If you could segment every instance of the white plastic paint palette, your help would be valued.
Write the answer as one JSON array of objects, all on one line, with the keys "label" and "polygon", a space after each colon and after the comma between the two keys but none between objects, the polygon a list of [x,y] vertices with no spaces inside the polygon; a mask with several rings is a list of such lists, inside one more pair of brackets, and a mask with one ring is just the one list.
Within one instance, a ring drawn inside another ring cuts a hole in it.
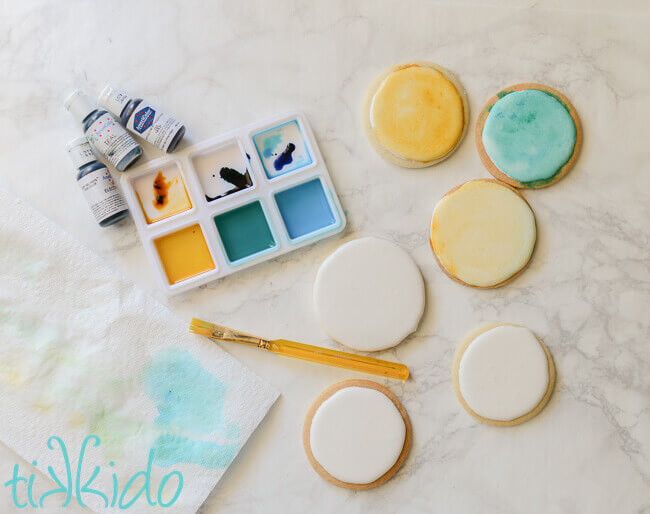
[{"label": "white plastic paint palette", "polygon": [[345,218],[330,177],[306,118],[301,113],[291,112],[225,134],[197,144],[178,152],[149,162],[122,176],[123,189],[141,239],[163,290],[170,294],[179,293],[294,250],[342,231],[345,226]]}]

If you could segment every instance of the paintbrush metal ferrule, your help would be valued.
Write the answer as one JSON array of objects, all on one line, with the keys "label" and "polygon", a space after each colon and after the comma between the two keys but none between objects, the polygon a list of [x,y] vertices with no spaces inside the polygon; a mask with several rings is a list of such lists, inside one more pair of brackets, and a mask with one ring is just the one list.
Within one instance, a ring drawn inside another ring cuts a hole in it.
[{"label": "paintbrush metal ferrule", "polygon": [[223,326],[214,324],[212,330],[212,338],[218,340],[256,347],[261,349],[270,350],[271,345],[270,341],[260,338],[256,336],[239,331]]}]

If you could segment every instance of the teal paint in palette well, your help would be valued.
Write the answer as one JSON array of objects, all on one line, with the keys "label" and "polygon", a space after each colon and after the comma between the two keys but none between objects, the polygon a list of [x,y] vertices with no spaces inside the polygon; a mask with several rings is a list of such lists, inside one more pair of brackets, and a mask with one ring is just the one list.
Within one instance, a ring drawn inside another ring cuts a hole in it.
[{"label": "teal paint in palette well", "polygon": [[250,257],[270,251],[278,246],[270,227],[264,210],[259,200],[244,205],[218,215],[213,218],[225,252],[230,263],[236,263]]},{"label": "teal paint in palette well", "polygon": [[576,127],[568,110],[556,97],[541,90],[526,90],[510,92],[498,100],[491,108],[483,129],[482,138],[486,152],[495,165],[504,173],[519,182],[526,183],[549,180],[560,171],[563,166],[572,156],[576,140]]},{"label": "teal paint in palette well", "polygon": [[290,239],[294,240],[335,224],[337,220],[332,210],[322,183],[319,177],[279,192],[274,195],[277,206]]},{"label": "teal paint in palette well", "polygon": [[[227,467],[233,460],[239,447],[240,430],[238,426],[227,421],[224,416],[224,405],[228,386],[201,366],[197,359],[185,350],[177,349],[164,350],[153,356],[144,371],[144,383],[145,389],[157,408],[158,414],[153,423],[163,432],[156,438],[154,445],[154,465],[165,467],[180,463],[189,463],[198,464],[206,468],[219,469]],[[220,444],[206,440],[205,435],[218,435],[218,439],[226,442]]]}]

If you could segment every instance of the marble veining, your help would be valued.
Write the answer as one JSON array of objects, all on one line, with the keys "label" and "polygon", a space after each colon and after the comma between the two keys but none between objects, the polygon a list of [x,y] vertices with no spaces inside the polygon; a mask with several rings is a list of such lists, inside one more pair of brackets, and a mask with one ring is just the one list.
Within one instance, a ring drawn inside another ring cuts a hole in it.
[{"label": "marble veining", "polygon": [[[386,237],[405,247],[418,264],[426,281],[427,307],[419,329],[400,345],[377,356],[408,364],[413,377],[405,383],[382,381],[401,399],[413,423],[413,446],[404,466],[394,478],[376,490],[357,494],[329,486],[309,467],[301,445],[302,418],[317,395],[335,381],[364,376],[231,346],[227,350],[282,391],[281,399],[205,503],[200,512],[332,512],[559,513],[641,513],[650,510],[650,353],[649,172],[646,121],[650,106],[650,41],[647,2],[562,1],[424,1],[300,2],[296,0],[187,4],[179,1],[130,3],[128,13],[117,3],[91,3],[80,9],[65,4],[36,0],[5,5],[0,22],[0,62],[3,72],[0,100],[0,181],[55,220],[146,290],[155,292],[156,284],[131,221],[100,231],[78,191],[63,145],[80,132],[61,104],[65,94],[76,86],[97,94],[107,83],[118,83],[183,118],[188,130],[184,146],[292,107],[306,112],[349,220],[346,233],[167,301],[159,291],[154,294],[185,319],[195,316],[218,320],[248,331],[334,347],[320,326],[311,306],[313,281],[320,263],[343,242],[362,236]],[[453,282],[437,268],[428,245],[428,228],[433,206],[446,191],[466,180],[491,177],[481,164],[472,140],[476,113],[489,97],[506,86],[527,81],[547,84],[568,95],[581,118],[585,140],[575,168],[561,181],[547,189],[524,192],[538,219],[538,242],[528,270],[509,285],[496,290],[477,291]],[[365,139],[360,118],[363,94],[376,75],[390,65],[411,58],[429,59],[449,68],[466,88],[470,104],[470,133],[450,159],[428,170],[404,170],[382,161]],[[536,419],[510,430],[480,425],[458,403],[451,384],[451,365],[456,347],[469,330],[495,320],[529,326],[552,351],[558,373],[556,389],[548,405]],[[0,444],[0,478],[9,479],[14,464],[28,465]],[[9,511],[7,489],[0,489],[0,511]],[[146,159],[163,153],[143,142]]]}]

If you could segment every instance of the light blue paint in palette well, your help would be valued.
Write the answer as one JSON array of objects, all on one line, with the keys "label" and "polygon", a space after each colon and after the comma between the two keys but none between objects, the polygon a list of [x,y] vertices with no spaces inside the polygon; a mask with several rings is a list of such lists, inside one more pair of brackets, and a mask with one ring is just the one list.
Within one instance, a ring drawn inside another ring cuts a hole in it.
[{"label": "light blue paint in palette well", "polygon": [[[148,394],[157,407],[159,415],[154,420],[155,425],[163,431],[156,439],[154,445],[154,464],[161,467],[171,466],[178,463],[194,463],[212,469],[226,468],[233,460],[239,447],[240,430],[238,426],[227,421],[223,411],[227,386],[201,366],[197,360],[186,350],[176,349],[168,349],[154,355],[145,368],[144,377],[144,385]],[[205,435],[217,434],[219,439],[227,442],[220,444],[205,440]]]},{"label": "light blue paint in palette well", "polygon": [[253,257],[273,250],[278,246],[270,227],[264,210],[259,200],[257,200],[215,216],[214,221],[225,252],[230,263],[240,263]]},{"label": "light blue paint in palette well", "polygon": [[492,107],[483,128],[482,139],[487,154],[497,167],[508,176],[524,184],[548,180],[558,173],[572,155],[576,139],[576,127],[567,108],[554,96],[540,90],[513,91],[499,99]]},{"label": "light blue paint in palette well", "polygon": [[295,240],[336,224],[337,220],[329,203],[323,184],[318,177],[308,181],[276,193],[274,197],[283,221],[290,239]]},{"label": "light blue paint in palette well", "polygon": [[310,165],[313,161],[300,127],[296,120],[292,120],[253,135],[252,138],[265,172],[268,178],[273,178]]}]

